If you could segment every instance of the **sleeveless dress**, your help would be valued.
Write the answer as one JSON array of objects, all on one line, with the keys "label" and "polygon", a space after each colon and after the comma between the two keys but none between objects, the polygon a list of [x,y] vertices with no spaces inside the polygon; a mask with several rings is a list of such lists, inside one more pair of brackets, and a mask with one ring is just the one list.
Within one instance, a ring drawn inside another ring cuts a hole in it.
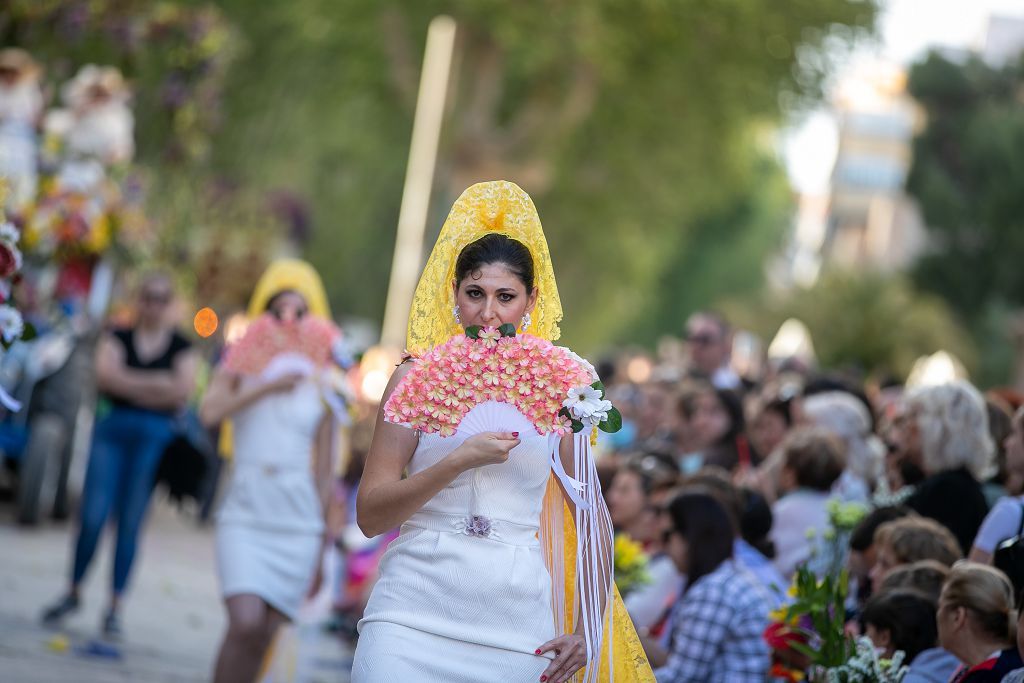
[{"label": "sleeveless dress", "polygon": [[[216,548],[222,595],[255,594],[290,618],[294,618],[304,598],[320,556],[323,513],[315,484],[312,464],[314,437],[325,410],[320,389],[312,377],[300,383],[292,392],[269,394],[233,416],[234,470],[229,489],[217,518]],[[265,381],[279,373],[294,369],[297,362],[293,357],[286,366],[271,361],[260,380],[248,378],[243,381]]]},{"label": "sleeveless dress", "polygon": [[[381,560],[380,575],[359,625],[360,633],[352,673],[352,683],[537,681],[553,655],[535,656],[536,648],[555,637],[551,606],[552,582],[543,558],[538,533],[543,498],[551,470],[549,437],[540,435],[527,418],[510,404],[488,401],[475,406],[463,420],[472,422],[477,413],[485,412],[492,421],[497,416],[506,431],[519,431],[522,443],[511,451],[508,462],[476,468],[461,474],[402,525],[399,537],[393,541]],[[409,467],[410,476],[441,461],[469,437],[461,431],[447,438],[422,432]]]}]

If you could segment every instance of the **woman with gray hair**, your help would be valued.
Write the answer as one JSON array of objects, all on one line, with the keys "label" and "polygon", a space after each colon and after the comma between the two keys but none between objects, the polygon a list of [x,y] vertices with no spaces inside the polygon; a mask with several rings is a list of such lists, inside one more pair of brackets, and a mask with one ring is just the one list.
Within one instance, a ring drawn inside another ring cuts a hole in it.
[{"label": "woman with gray hair", "polygon": [[802,408],[804,416],[807,421],[832,433],[844,443],[846,455],[846,469],[833,488],[833,492],[844,499],[866,501],[877,485],[884,481],[884,446],[872,432],[871,416],[863,402],[848,392],[840,391],[831,391],[809,396],[803,400]]},{"label": "woman with gray hair", "polygon": [[969,550],[977,532],[988,511],[988,506],[979,482],[984,480],[993,464],[994,446],[988,430],[988,419],[984,399],[975,387],[963,380],[948,384],[917,388],[906,397],[906,421],[903,443],[906,456],[924,472],[926,477],[905,504],[924,516],[932,518],[946,526],[956,537],[965,554]]}]

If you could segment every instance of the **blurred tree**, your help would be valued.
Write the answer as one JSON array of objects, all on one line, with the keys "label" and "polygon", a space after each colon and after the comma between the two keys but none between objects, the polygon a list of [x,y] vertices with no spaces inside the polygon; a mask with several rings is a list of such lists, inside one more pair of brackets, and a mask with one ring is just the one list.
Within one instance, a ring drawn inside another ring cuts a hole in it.
[{"label": "blurred tree", "polygon": [[1024,268],[1020,262],[1024,249],[1024,93],[1024,54],[1017,64],[996,69],[973,57],[961,65],[934,53],[911,69],[908,89],[926,110],[928,124],[914,142],[914,161],[906,186],[919,202],[931,234],[932,249],[917,264],[913,276],[922,287],[942,295],[971,325],[983,325],[989,306],[1024,305]]},{"label": "blurred tree", "polygon": [[[255,12],[249,0],[221,0],[220,6],[247,38],[246,50],[229,76],[226,125],[214,150],[218,168],[263,188],[283,187],[311,198],[314,232],[308,255],[323,273],[338,310],[380,318],[384,298],[426,28],[431,17],[446,12],[459,22],[458,46],[430,225],[435,235],[450,204],[469,183],[503,177],[520,183],[534,198],[546,224],[567,312],[566,342],[590,349],[650,315],[661,319],[668,311],[643,299],[678,296],[658,286],[671,268],[699,261],[702,246],[716,242],[714,224],[728,225],[733,204],[757,203],[746,195],[761,146],[751,145],[752,130],[780,118],[780,95],[814,97],[829,63],[824,55],[873,24],[877,4],[863,0],[672,0],[508,3],[497,0],[351,1],[309,0],[264,4]],[[678,329],[678,320],[645,323],[647,328]],[[723,254],[717,261],[735,274],[740,264]],[[760,228],[758,219],[737,215],[752,230]],[[742,229],[730,225],[732,241],[743,242]],[[729,282],[728,276],[698,271],[714,281]]]},{"label": "blurred tree", "polygon": [[830,272],[810,288],[793,290],[787,294],[766,291],[757,301],[728,303],[722,307],[736,324],[751,330],[770,341],[786,318],[797,318],[806,324],[811,334],[820,365],[827,368],[849,368],[865,373],[893,374],[905,378],[917,357],[943,349],[952,352],[971,370],[976,369],[976,355],[970,338],[942,299],[934,295],[920,293],[905,279],[874,273],[852,273]]},{"label": "blurred tree", "polygon": [[[256,4],[246,0],[184,0],[151,3],[140,0],[12,0],[22,13],[14,22],[0,9],[0,31],[54,63],[62,59],[119,63],[140,86],[139,133],[143,158],[160,165],[158,186],[172,197],[159,203],[166,222],[187,235],[202,226],[209,176],[204,167],[164,161],[210,158],[214,174],[266,196],[287,192],[292,206],[308,204],[312,236],[306,254],[323,273],[336,311],[381,318],[427,24],[434,15],[448,13],[459,22],[458,45],[430,218],[432,240],[456,196],[472,182],[503,177],[518,182],[533,196],[546,224],[567,314],[565,341],[586,351],[638,329],[647,337],[678,329],[681,312],[712,297],[758,287],[763,257],[772,248],[783,207],[778,166],[763,161],[765,145],[754,140],[786,111],[815,98],[835,52],[872,28],[879,0],[661,0],[515,3],[498,0],[309,0]],[[203,144],[183,143],[188,154],[166,155],[167,140],[185,137],[178,129],[189,121],[223,125]],[[139,31],[163,14],[192,17],[217,16],[221,31],[210,33],[203,22],[185,30]],[[217,94],[224,73],[224,100],[187,97],[198,105],[160,109],[179,100],[178,82],[215,84],[205,91]],[[223,55],[238,56],[227,71]],[[160,42],[167,35],[186,41]]]}]

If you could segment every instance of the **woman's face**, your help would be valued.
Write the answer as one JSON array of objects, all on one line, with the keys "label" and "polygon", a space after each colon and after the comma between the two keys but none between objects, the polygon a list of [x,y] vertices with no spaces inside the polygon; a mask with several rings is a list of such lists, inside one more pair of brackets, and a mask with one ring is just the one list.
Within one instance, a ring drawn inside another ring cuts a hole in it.
[{"label": "woman's face", "polygon": [[871,640],[874,647],[882,650],[881,656],[885,658],[891,658],[894,653],[891,641],[891,632],[887,629],[879,629],[869,622],[865,628],[865,635]]},{"label": "woman's face", "polygon": [[465,277],[462,282],[455,285],[455,298],[462,326],[498,327],[504,324],[513,324],[518,330],[525,315],[532,310],[536,301],[536,288],[532,294],[527,294],[526,287],[521,280],[502,263],[494,263],[485,265]]},{"label": "woman's face", "polygon": [[1006,486],[1009,493],[1013,495],[1024,493],[1024,413],[1019,413],[1013,421],[1013,428],[1004,443],[1005,449],[1007,477]]},{"label": "woman's face", "polygon": [[939,642],[943,648],[955,654],[962,649],[964,632],[966,624],[966,608],[952,606],[946,598],[944,590],[939,601],[936,616],[936,620]]},{"label": "woman's face", "polygon": [[621,470],[615,476],[608,492],[608,501],[613,524],[620,529],[631,525],[638,520],[647,507],[648,503],[644,494],[640,478],[637,473],[629,470]]},{"label": "woman's face", "polygon": [[870,571],[869,574],[874,590],[878,590],[884,580],[899,564],[898,560],[889,547],[883,544],[875,544],[876,550],[875,562]]},{"label": "woman's face", "polygon": [[767,410],[761,412],[756,418],[751,426],[750,436],[754,446],[758,452],[766,456],[772,453],[784,439],[788,429],[785,419],[777,412],[773,410]]},{"label": "woman's face", "polygon": [[308,307],[303,297],[297,293],[288,291],[277,295],[268,309],[268,312],[283,323],[291,323],[296,322],[308,314]]},{"label": "woman's face", "polygon": [[169,309],[174,297],[173,289],[170,280],[163,278],[153,278],[142,285],[139,295],[139,303],[138,316],[140,324],[147,327],[158,327],[167,321]]},{"label": "woman's face", "polygon": [[730,417],[715,394],[711,392],[705,392],[695,398],[693,408],[693,413],[690,424],[701,447],[706,447],[716,443],[727,434],[731,426],[731,421]]},{"label": "woman's face", "polygon": [[685,575],[689,572],[689,551],[688,544],[682,535],[673,529],[668,536],[667,542],[665,550],[674,563],[679,572]]}]

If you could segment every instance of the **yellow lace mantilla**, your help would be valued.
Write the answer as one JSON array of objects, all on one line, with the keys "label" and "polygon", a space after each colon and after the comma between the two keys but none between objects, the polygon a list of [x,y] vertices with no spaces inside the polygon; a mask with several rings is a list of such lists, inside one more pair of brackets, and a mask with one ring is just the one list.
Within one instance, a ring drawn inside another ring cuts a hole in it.
[{"label": "yellow lace mantilla", "polygon": [[506,181],[492,181],[474,185],[467,189],[454,204],[428,260],[416,289],[409,319],[407,345],[408,352],[418,356],[462,332],[453,316],[454,300],[453,285],[457,258],[465,247],[483,236],[493,233],[503,234],[524,244],[532,254],[538,297],[527,333],[554,342],[560,335],[558,324],[562,318],[562,311],[547,243],[537,211],[530,197],[516,184]]}]

